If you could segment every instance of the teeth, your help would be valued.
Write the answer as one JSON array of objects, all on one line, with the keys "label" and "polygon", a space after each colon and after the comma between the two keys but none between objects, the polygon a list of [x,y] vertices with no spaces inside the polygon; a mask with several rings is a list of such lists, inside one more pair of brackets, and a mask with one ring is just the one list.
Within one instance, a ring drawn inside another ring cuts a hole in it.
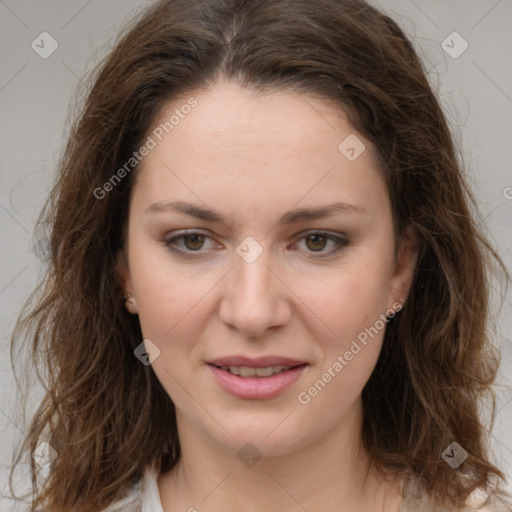
[{"label": "teeth", "polygon": [[287,370],[291,367],[281,366],[276,366],[261,368],[246,367],[232,366],[221,366],[222,369],[236,375],[243,377],[249,377],[253,376],[264,377],[268,377],[273,375],[279,373],[284,370]]}]

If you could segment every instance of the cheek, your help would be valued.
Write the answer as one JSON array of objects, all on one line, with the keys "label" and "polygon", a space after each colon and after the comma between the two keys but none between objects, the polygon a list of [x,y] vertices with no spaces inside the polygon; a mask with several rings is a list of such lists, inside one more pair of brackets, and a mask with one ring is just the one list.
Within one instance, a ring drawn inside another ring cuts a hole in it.
[{"label": "cheek", "polygon": [[166,332],[170,330],[186,312],[187,306],[194,300],[194,285],[186,283],[186,279],[178,273],[169,271],[169,259],[165,253],[165,248],[155,247],[155,243],[137,243],[134,236],[130,254],[130,268],[131,276],[136,295],[137,306],[139,319],[144,337],[162,340]]},{"label": "cheek", "polygon": [[[214,271],[200,271],[195,264],[178,266],[173,265],[165,249],[146,251],[142,249],[134,249],[130,263],[132,280],[136,293],[138,316],[144,338],[149,338],[159,347],[162,357],[160,361],[165,361],[173,367],[173,371],[181,371],[180,362],[185,358],[191,361],[198,358],[194,350],[201,336],[212,316],[213,308],[212,299],[215,295],[215,288],[222,274]],[[154,368],[158,367],[157,361]]]},{"label": "cheek", "polygon": [[316,291],[312,291],[311,283],[305,277],[301,289],[309,290],[307,302],[311,302],[342,343],[347,341],[347,337],[354,337],[364,328],[372,326],[379,317],[386,311],[389,282],[389,272],[386,267],[363,263],[349,266],[336,272],[319,287],[315,287]]},{"label": "cheek", "polygon": [[329,424],[338,420],[360,395],[375,367],[380,353],[387,323],[382,318],[386,310],[385,279],[381,273],[362,270],[340,275],[338,279],[330,282],[331,293],[323,299],[323,318],[335,333],[316,337],[316,341],[322,348],[322,358],[307,380],[305,386],[300,390],[302,394],[297,397],[300,404],[308,405],[308,410],[312,415],[321,414]]},{"label": "cheek", "polygon": [[165,345],[170,341],[178,339],[183,339],[184,331],[192,332],[198,328],[198,316],[201,310],[199,302],[201,289],[194,290],[192,286],[178,279],[169,280],[165,274],[156,274],[149,280],[145,281],[137,293],[138,315],[144,337],[154,338]]}]

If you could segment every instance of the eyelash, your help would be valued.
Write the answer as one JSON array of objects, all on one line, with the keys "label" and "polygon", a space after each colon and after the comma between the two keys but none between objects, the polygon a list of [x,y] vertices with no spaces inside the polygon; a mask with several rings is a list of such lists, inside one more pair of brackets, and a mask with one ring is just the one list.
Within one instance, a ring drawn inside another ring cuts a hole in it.
[{"label": "eyelash", "polygon": [[[316,252],[312,251],[313,256],[306,256],[311,259],[320,259],[329,257],[341,251],[350,244],[346,237],[338,237],[322,231],[312,231],[304,234],[298,241],[300,241],[314,235],[320,235],[331,241],[335,242],[339,246],[330,251],[322,251]],[[162,240],[163,245],[168,248],[172,252],[185,257],[199,257],[202,251],[200,250],[196,251],[180,249],[172,245],[175,241],[195,235],[200,235],[212,239],[207,235],[197,231],[187,231],[169,238]],[[317,254],[326,254],[321,256]]]}]

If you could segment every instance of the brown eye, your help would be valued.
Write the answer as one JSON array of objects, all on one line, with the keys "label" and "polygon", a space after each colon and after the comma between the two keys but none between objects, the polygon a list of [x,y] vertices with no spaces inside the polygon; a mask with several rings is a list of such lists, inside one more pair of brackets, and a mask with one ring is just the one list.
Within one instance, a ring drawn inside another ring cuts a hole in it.
[{"label": "brown eye", "polygon": [[[310,254],[309,258],[325,258],[332,256],[345,248],[350,242],[344,234],[340,237],[325,233],[317,232],[304,235],[296,245],[305,244],[302,250]],[[196,257],[205,256],[208,249],[207,244],[208,239],[213,242],[210,236],[197,232],[184,233],[162,240],[164,246],[177,255],[185,257]],[[332,246],[329,250],[329,242]],[[209,248],[215,248],[215,246]]]},{"label": "brown eye", "polygon": [[[343,234],[336,236],[328,233],[318,232],[306,233],[296,244],[300,250],[305,252],[307,257],[313,259],[327,258],[332,256],[346,248],[349,244],[349,240],[347,236]],[[300,246],[303,244],[302,249]]]},{"label": "brown eye", "polygon": [[169,250],[178,254],[189,254],[191,257],[196,255],[192,253],[197,253],[199,255],[203,254],[208,247],[206,247],[208,239],[212,241],[211,237],[208,236],[199,232],[191,232],[189,233],[184,233],[162,240],[164,246],[166,246]]},{"label": "brown eye", "polygon": [[[183,236],[183,239],[185,247],[190,250],[195,251],[199,250],[204,244],[204,239],[205,239],[204,235],[198,234],[193,234],[191,235],[187,235]],[[189,240],[192,242],[188,243],[187,244],[187,240]]]},{"label": "brown eye", "polygon": [[327,237],[325,235],[319,234],[313,234],[306,237],[306,244],[308,248],[314,251],[318,251],[324,249],[327,241]]}]

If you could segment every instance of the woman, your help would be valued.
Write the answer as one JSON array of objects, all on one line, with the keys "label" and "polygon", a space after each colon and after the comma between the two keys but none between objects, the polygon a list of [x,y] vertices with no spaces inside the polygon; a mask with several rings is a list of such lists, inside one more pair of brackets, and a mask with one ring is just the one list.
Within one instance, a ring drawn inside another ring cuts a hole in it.
[{"label": "woman", "polygon": [[488,270],[492,258],[501,263],[469,214],[472,196],[465,184],[444,116],[411,44],[393,21],[361,0],[198,0],[165,0],[154,4],[128,28],[99,70],[66,148],[44,220],[51,224],[49,271],[38,302],[19,323],[17,333],[31,332],[33,354],[46,357],[48,392],[32,422],[25,446],[32,454],[46,448],[45,465],[33,455],[31,467],[35,489],[32,509],[57,511],[140,510],[151,512],[186,510],[337,510],[346,511],[509,510],[500,482],[505,476],[490,460],[478,405],[491,391],[498,363],[487,334]]}]

